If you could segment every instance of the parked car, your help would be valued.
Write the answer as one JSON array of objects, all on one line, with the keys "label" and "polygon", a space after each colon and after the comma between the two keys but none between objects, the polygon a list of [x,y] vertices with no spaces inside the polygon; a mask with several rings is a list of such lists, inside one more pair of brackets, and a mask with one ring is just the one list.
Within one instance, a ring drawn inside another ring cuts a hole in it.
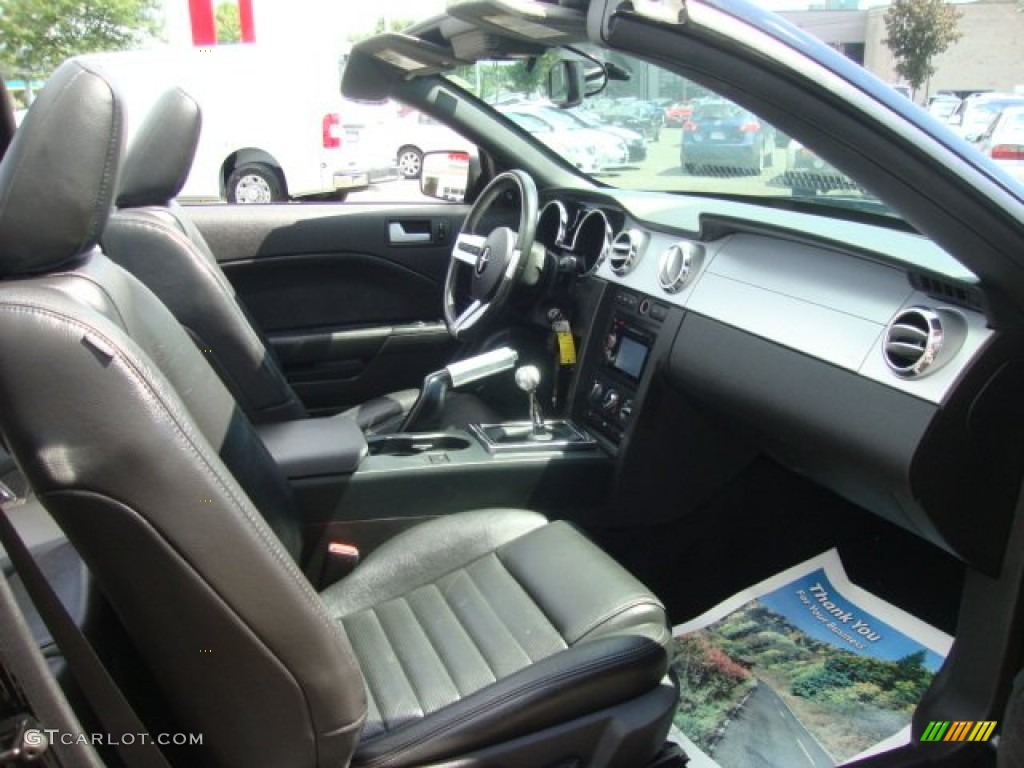
[{"label": "parked car", "polygon": [[692,102],[687,101],[683,102],[677,102],[671,105],[665,112],[665,126],[680,128],[692,114],[694,106]]},{"label": "parked car", "polygon": [[751,113],[730,102],[720,101],[703,103],[696,108],[683,126],[680,154],[680,164],[687,173],[693,173],[699,168],[714,172],[734,173],[738,172],[759,173],[774,163],[775,138],[773,129]]},{"label": "parked car", "polygon": [[981,93],[967,97],[952,111],[947,119],[947,123],[954,132],[971,142],[977,141],[998,113],[1007,107],[1024,105],[1024,96],[1017,96],[1012,94],[994,93]]},{"label": "parked car", "polygon": [[1006,107],[998,114],[978,140],[977,149],[1019,180],[1024,183],[1024,103],[1020,106]]},{"label": "parked car", "polygon": [[522,112],[515,108],[498,107],[500,112],[520,128],[534,136],[541,142],[554,150],[567,160],[576,168],[586,173],[598,173],[603,169],[600,150],[593,142],[581,141],[576,132],[559,129],[535,115],[528,112]]},{"label": "parked car", "polygon": [[665,121],[665,111],[648,102],[634,97],[622,97],[606,104],[598,113],[602,119],[613,124],[619,125],[642,134],[651,142],[657,142],[660,138],[661,129]]},{"label": "parked car", "polygon": [[475,147],[459,134],[429,115],[413,110],[400,118],[394,123],[384,128],[391,131],[391,144],[397,147],[394,151],[395,161],[403,178],[410,179],[420,178],[423,155],[431,151],[442,151],[475,152]]},{"label": "parked car", "polygon": [[769,182],[774,186],[786,187],[792,190],[794,197],[803,198],[812,198],[818,195],[839,191],[859,194],[863,192],[853,180],[796,140],[789,140],[785,150],[786,163],[783,173]]},{"label": "parked car", "polygon": [[629,162],[629,150],[621,137],[582,125],[571,116],[543,106],[529,105],[520,105],[512,107],[502,107],[498,109],[507,117],[531,132],[541,136],[548,134],[559,143],[586,148],[593,148],[593,154],[596,159],[598,171],[621,167]]},{"label": "parked car", "polygon": [[927,111],[943,121],[947,120],[960,104],[962,100],[956,96],[951,94],[937,94],[929,99]]},{"label": "parked car", "polygon": [[571,109],[560,112],[572,118],[580,128],[585,128],[599,131],[608,135],[615,136],[624,142],[628,151],[628,161],[632,163],[644,160],[647,156],[647,141],[643,134],[620,126],[606,123],[589,110]]}]

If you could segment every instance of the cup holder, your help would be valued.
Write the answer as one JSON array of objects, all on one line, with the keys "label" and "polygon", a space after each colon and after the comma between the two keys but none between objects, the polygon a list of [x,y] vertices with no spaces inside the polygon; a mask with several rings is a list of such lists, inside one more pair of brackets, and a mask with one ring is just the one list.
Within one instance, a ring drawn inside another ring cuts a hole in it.
[{"label": "cup holder", "polygon": [[463,450],[469,447],[470,443],[468,439],[454,435],[442,434],[400,434],[371,437],[368,442],[369,451],[370,455],[413,456],[434,451],[454,451]]}]

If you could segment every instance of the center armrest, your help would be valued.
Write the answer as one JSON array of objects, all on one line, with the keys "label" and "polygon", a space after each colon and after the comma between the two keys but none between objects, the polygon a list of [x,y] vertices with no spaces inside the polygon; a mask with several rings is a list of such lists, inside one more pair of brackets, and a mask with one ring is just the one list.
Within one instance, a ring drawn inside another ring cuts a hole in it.
[{"label": "center armrest", "polygon": [[340,415],[328,417],[304,419],[256,426],[257,432],[284,475],[290,479],[328,475],[353,474],[368,451],[367,442],[361,430],[354,420]]}]

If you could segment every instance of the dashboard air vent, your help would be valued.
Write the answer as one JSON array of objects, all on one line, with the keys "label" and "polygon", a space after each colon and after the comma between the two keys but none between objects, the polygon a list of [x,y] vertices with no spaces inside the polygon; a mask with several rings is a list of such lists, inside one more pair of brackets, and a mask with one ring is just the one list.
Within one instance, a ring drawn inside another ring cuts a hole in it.
[{"label": "dashboard air vent", "polygon": [[608,256],[609,266],[614,273],[621,276],[628,274],[638,263],[644,234],[637,230],[624,230],[617,235],[612,242]]},{"label": "dashboard air vent", "polygon": [[883,342],[883,354],[888,367],[901,378],[917,378],[938,369],[959,349],[965,334],[965,324],[959,314],[946,310],[935,310],[925,307],[913,307],[900,311],[890,322],[885,331]]},{"label": "dashboard air vent", "polygon": [[658,280],[663,290],[671,294],[677,293],[684,288],[700,263],[703,256],[703,247],[695,243],[684,241],[672,245],[662,254],[659,264]]}]

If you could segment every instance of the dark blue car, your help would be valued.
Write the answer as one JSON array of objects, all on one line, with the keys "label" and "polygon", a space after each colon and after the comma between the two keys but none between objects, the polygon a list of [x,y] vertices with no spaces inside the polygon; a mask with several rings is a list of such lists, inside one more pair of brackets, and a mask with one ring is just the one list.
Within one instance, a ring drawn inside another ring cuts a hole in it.
[{"label": "dark blue car", "polygon": [[698,105],[683,125],[680,155],[680,164],[688,174],[697,170],[732,175],[739,173],[758,174],[773,163],[774,140],[770,134],[771,128],[751,113],[730,102],[720,101]]}]

